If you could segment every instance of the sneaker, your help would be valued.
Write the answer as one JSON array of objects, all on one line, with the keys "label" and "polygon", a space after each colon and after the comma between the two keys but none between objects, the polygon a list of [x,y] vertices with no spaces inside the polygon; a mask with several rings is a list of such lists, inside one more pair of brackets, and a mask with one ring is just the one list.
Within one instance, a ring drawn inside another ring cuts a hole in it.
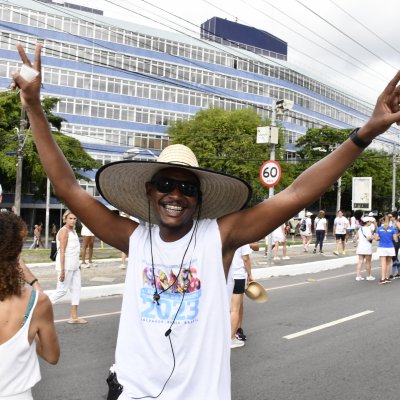
[{"label": "sneaker", "polygon": [[321,254],[325,253],[321,250],[318,252]]},{"label": "sneaker", "polygon": [[313,252],[313,254],[316,254],[316,249],[314,249]]},{"label": "sneaker", "polygon": [[90,264],[84,263],[82,263],[81,266],[81,268],[90,268]]},{"label": "sneaker", "polygon": [[386,279],[380,279],[379,284],[386,284],[387,283]]},{"label": "sneaker", "polygon": [[356,276],[355,280],[357,281],[361,281],[365,279],[361,276]]},{"label": "sneaker", "polygon": [[243,347],[245,344],[245,342],[240,340],[235,337],[236,338],[231,339],[231,343],[230,347],[231,349],[234,348]]},{"label": "sneaker", "polygon": [[394,276],[394,279],[396,279],[400,278],[400,274],[398,274]]},{"label": "sneaker", "polygon": [[371,276],[367,276],[366,279],[366,280],[370,281],[374,281],[376,278],[374,276],[370,275]]},{"label": "sneaker", "polygon": [[291,258],[288,256],[284,256],[283,258],[282,256],[282,260],[288,260]]},{"label": "sneaker", "polygon": [[334,256],[335,255],[339,255],[338,251],[333,251]]},{"label": "sneaker", "polygon": [[246,341],[247,337],[244,333],[242,328],[238,328],[237,332],[236,332],[235,336],[238,340],[245,341]]},{"label": "sneaker", "polygon": [[93,268],[97,267],[97,264],[93,263],[89,263],[88,266],[89,264],[89,268]]},{"label": "sneaker", "polygon": [[272,259],[274,260],[277,261],[275,260],[280,260],[280,257],[277,256]]},{"label": "sneaker", "polygon": [[119,267],[119,269],[124,270],[126,269],[126,265],[125,264],[121,264]]},{"label": "sneaker", "polygon": [[385,278],[385,283],[391,283],[391,279],[387,278],[386,280]]},{"label": "sneaker", "polygon": [[346,251],[342,251],[342,255],[346,255]]}]

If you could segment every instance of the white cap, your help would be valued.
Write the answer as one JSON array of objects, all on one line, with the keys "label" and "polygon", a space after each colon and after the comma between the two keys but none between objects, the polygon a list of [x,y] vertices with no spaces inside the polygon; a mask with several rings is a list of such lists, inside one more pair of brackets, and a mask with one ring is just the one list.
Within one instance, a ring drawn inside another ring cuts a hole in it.
[{"label": "white cap", "polygon": [[373,212],[369,212],[368,216],[370,217],[374,217],[374,213]]},{"label": "white cap", "polygon": [[307,217],[314,215],[312,213],[308,211],[306,214]]}]

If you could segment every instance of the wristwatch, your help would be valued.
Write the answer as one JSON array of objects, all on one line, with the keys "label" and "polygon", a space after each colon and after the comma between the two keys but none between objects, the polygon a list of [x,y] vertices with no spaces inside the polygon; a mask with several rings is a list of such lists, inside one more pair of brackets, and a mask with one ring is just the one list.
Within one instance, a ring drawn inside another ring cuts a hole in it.
[{"label": "wristwatch", "polygon": [[352,141],[354,144],[363,149],[367,148],[371,143],[373,141],[369,141],[367,142],[363,140],[358,136],[358,130],[359,132],[360,128],[355,128],[350,132],[349,137]]}]

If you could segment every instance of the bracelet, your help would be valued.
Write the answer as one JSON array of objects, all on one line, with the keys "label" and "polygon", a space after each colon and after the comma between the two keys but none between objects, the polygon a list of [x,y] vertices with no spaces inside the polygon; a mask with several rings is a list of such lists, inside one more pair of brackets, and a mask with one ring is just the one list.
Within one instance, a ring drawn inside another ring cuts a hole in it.
[{"label": "bracelet", "polygon": [[373,141],[369,141],[367,142],[363,140],[358,136],[358,130],[359,132],[360,128],[354,128],[350,133],[349,137],[352,141],[354,144],[363,149],[367,148],[371,143]]},{"label": "bracelet", "polygon": [[32,285],[34,284],[39,281],[38,280],[36,277],[33,281],[32,279],[32,282],[29,283],[30,286],[34,286]]}]

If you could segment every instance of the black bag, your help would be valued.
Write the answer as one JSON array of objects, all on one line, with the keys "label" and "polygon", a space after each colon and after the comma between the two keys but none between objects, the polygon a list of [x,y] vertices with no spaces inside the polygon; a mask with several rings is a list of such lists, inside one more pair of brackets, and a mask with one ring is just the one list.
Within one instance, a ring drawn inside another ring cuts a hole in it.
[{"label": "black bag", "polygon": [[107,400],[117,400],[121,394],[123,390],[123,386],[118,382],[116,374],[113,370],[114,369],[110,369],[109,375],[106,381],[108,385],[109,389],[108,393]]},{"label": "black bag", "polygon": [[57,245],[56,241],[52,240],[54,241],[51,241],[51,245],[50,258],[53,262],[54,260],[55,262],[58,251],[57,246]]},{"label": "black bag", "polygon": [[306,225],[306,220],[304,217],[301,221],[299,229],[301,231],[306,231],[307,226]]}]

